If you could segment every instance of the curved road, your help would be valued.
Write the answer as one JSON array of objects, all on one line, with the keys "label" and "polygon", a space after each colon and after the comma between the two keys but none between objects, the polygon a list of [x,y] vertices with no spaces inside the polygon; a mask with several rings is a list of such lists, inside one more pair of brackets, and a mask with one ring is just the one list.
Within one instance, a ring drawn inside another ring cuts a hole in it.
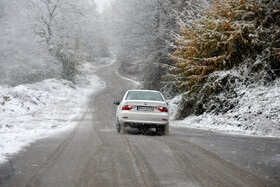
[{"label": "curved road", "polygon": [[67,187],[76,186],[86,186],[101,187],[105,186],[118,187],[126,186],[130,187],[171,186],[208,186],[280,186],[280,139],[268,138],[260,138],[244,136],[230,135],[208,131],[171,127],[171,136],[157,136],[150,132],[142,134],[136,130],[129,130],[127,135],[118,135],[115,130],[115,114],[116,106],[112,105],[113,100],[120,100],[127,89],[135,88],[133,83],[120,77],[115,74],[118,64],[114,64],[110,66],[104,66],[97,71],[97,75],[101,77],[106,84],[105,88],[92,96],[84,110],[84,113],[73,130],[54,137],[38,141],[11,159],[9,163],[0,170],[4,173],[0,182],[0,186],[24,186],[28,187],[33,186],[63,186]]}]

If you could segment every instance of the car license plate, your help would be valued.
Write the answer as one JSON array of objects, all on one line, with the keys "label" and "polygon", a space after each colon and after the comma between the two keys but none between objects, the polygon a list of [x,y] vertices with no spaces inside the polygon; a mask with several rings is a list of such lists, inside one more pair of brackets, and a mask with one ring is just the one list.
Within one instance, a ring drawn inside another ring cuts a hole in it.
[{"label": "car license plate", "polygon": [[137,109],[139,111],[154,111],[154,107],[138,106]]}]

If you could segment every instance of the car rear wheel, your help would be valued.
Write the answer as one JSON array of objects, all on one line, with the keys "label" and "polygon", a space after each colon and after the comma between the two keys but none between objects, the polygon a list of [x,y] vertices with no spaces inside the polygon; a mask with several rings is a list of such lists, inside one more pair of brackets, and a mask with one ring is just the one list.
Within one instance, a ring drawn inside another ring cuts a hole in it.
[{"label": "car rear wheel", "polygon": [[165,133],[165,127],[157,127],[156,130],[157,134],[160,135],[164,135]]},{"label": "car rear wheel", "polygon": [[117,121],[116,128],[118,133],[122,134],[126,134],[125,133],[124,125],[119,123],[119,121]]},{"label": "car rear wheel", "polygon": [[125,134],[125,129],[124,124],[120,124],[120,134]]},{"label": "car rear wheel", "polygon": [[168,135],[168,127],[164,126],[162,127],[157,127],[156,130],[157,134],[158,132],[158,135],[164,136]]},{"label": "car rear wheel", "polygon": [[116,122],[116,127],[117,133],[120,133],[121,129],[119,121]]}]

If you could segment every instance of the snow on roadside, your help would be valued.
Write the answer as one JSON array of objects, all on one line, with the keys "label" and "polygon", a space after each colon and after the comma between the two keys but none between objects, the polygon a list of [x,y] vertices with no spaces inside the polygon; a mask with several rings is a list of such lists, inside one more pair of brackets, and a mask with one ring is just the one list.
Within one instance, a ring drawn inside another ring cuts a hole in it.
[{"label": "snow on roadside", "polygon": [[16,87],[0,86],[0,163],[5,161],[8,156],[21,150],[22,147],[28,145],[36,140],[50,135],[57,131],[61,131],[73,128],[76,122],[72,120],[78,117],[82,110],[84,110],[87,106],[86,102],[90,94],[91,94],[104,87],[104,83],[96,76],[87,74],[93,71],[94,67],[89,63],[87,63],[85,68],[90,71],[86,73],[87,80],[78,86],[73,85],[71,82],[63,80],[50,79],[35,83],[16,86]]},{"label": "snow on roadside", "polygon": [[175,96],[172,100],[168,100],[169,110],[170,119],[172,120],[175,119],[177,108],[178,110],[178,106],[182,98],[182,95],[177,95],[179,96]]},{"label": "snow on roadside", "polygon": [[133,83],[135,87],[136,90],[139,86],[140,84],[140,82],[138,81],[136,81],[130,78],[129,78],[122,76],[116,69],[115,74],[121,78],[129,81]]},{"label": "snow on roadside", "polygon": [[[260,86],[252,88],[242,89],[238,90],[238,95],[240,95],[240,99],[238,105],[233,109],[229,111],[225,114],[221,114],[217,115],[206,113],[202,115],[198,116],[190,116],[183,120],[172,121],[172,126],[179,126],[212,130],[225,132],[230,133],[236,133],[241,134],[261,136],[276,137],[280,137],[280,78],[271,86]],[[175,110],[178,105],[174,104],[170,106]],[[173,100],[179,99],[177,97],[170,102],[174,102]]]}]

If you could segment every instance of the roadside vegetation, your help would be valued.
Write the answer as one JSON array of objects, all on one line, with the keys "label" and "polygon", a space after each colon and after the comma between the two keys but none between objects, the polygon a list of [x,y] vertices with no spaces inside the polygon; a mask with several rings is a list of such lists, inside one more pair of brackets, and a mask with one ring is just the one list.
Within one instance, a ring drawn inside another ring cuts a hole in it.
[{"label": "roadside vegetation", "polygon": [[[159,90],[166,86],[164,82],[163,76],[166,75],[166,66],[170,65],[175,63],[170,58],[170,54],[174,51],[168,43],[174,41],[174,40],[170,33],[174,30],[179,31],[177,23],[177,16],[181,14],[185,9],[185,7],[189,7],[189,10],[197,1],[173,0],[167,0],[163,1],[155,0],[144,1],[134,0],[115,0],[105,13],[105,22],[107,34],[106,35],[110,36],[112,45],[116,48],[115,54],[117,55],[118,60],[121,64],[120,72],[128,76],[134,77],[142,82],[142,88],[149,89],[155,89]],[[171,83],[167,86],[169,90],[167,93],[172,97],[169,93],[176,92],[177,89]],[[199,1],[203,2],[207,5],[207,1]]]},{"label": "roadside vegetation", "polygon": [[[207,12],[201,15],[196,19],[180,20],[180,34],[175,35],[176,43],[176,49],[171,58],[176,61],[176,66],[172,69],[174,82],[180,90],[185,91],[184,100],[179,117],[182,118],[190,114],[202,114],[206,112],[224,113],[235,107],[238,102],[233,99],[239,95],[236,92],[236,88],[242,85],[249,86],[264,84],[271,84],[280,74],[280,9],[279,2],[275,1],[239,0],[230,1],[222,0],[216,0]],[[225,96],[223,101],[216,97],[222,92]]]},{"label": "roadside vegetation", "polygon": [[246,1],[242,0],[186,1],[182,0],[176,1],[171,0],[163,1],[154,0],[150,1],[140,1],[132,0],[128,2],[123,0],[117,0],[106,15],[111,18],[108,24],[110,28],[114,28],[113,33],[109,33],[117,49],[117,56],[121,64],[120,71],[124,74],[142,80],[142,88],[149,89],[155,89],[163,91],[168,98],[172,98],[176,95],[183,94],[176,117],[178,119],[182,119],[190,115],[200,115],[206,112],[210,112],[215,114],[224,113],[234,108],[238,103],[237,89],[243,86],[248,87],[263,85],[271,85],[280,75],[279,23],[280,17],[279,1],[255,0]]}]

